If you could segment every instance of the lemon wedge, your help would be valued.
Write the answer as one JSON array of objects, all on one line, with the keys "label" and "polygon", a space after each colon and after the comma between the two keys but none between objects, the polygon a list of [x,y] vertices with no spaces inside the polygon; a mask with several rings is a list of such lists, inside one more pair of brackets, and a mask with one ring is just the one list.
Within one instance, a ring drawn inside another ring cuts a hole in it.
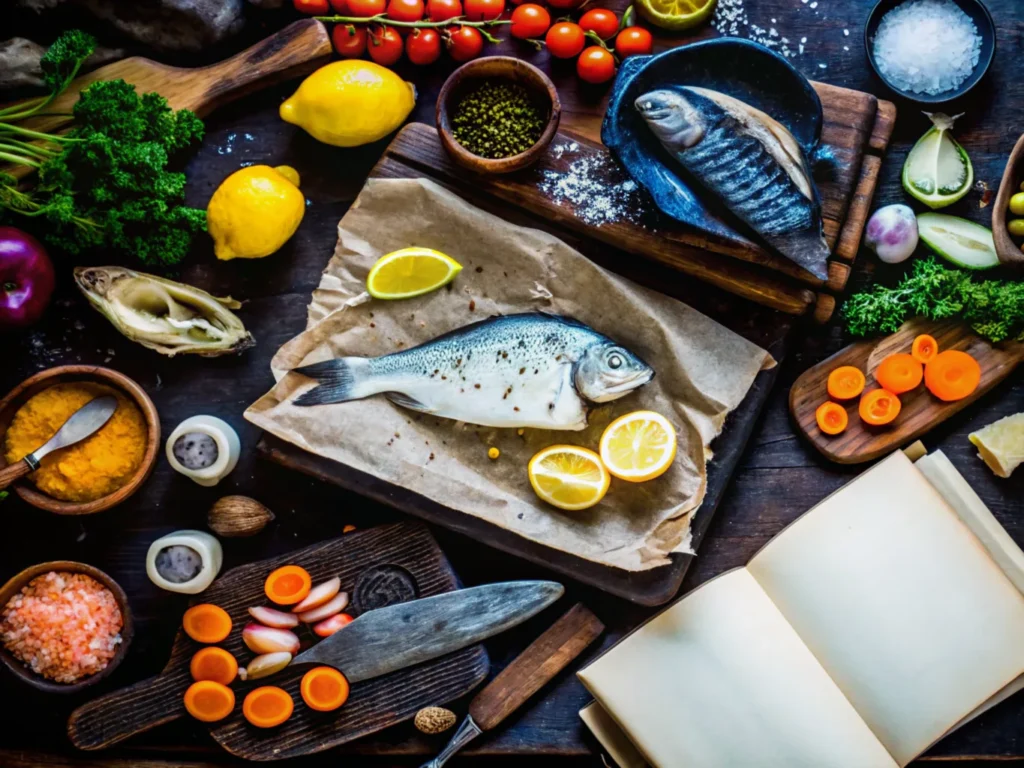
[{"label": "lemon wedge", "polygon": [[371,269],[367,278],[367,290],[373,298],[389,300],[405,299],[426,294],[451,282],[462,271],[462,266],[452,258],[438,251],[426,248],[411,247],[389,253],[377,260]]},{"label": "lemon wedge", "polygon": [[716,0],[639,0],[639,12],[651,23],[668,30],[679,31],[691,28],[707,20],[714,11]]},{"label": "lemon wedge", "polygon": [[600,441],[600,456],[605,466],[612,475],[620,479],[632,482],[645,482],[666,473],[675,458],[677,450],[677,440],[674,428],[666,418],[654,411],[637,411],[625,415],[615,420],[605,429]]},{"label": "lemon wedge", "polygon": [[546,502],[560,509],[574,511],[586,509],[598,503],[605,496],[610,484],[610,476],[597,453],[583,447],[567,445],[554,445],[539,452],[529,461],[528,470],[530,482],[537,495]]},{"label": "lemon wedge", "polygon": [[1018,465],[1024,462],[1024,413],[1019,413],[1001,419],[969,435],[969,439],[974,446],[978,448],[979,455],[995,474],[1002,478],[1009,478]]}]

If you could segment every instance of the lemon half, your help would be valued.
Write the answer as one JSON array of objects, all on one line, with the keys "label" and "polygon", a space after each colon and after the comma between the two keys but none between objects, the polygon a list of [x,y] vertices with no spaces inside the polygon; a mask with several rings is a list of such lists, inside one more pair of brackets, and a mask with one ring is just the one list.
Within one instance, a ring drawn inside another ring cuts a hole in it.
[{"label": "lemon half", "polygon": [[544,501],[560,509],[571,511],[578,511],[594,506],[605,496],[610,484],[610,475],[596,452],[578,446],[564,445],[554,445],[539,452],[529,461],[528,470],[530,482],[536,494]]},{"label": "lemon half", "polygon": [[367,290],[373,298],[389,300],[404,299],[422,295],[437,289],[452,281],[462,271],[462,266],[446,254],[429,248],[411,247],[392,252],[379,258],[372,267],[367,278]]}]

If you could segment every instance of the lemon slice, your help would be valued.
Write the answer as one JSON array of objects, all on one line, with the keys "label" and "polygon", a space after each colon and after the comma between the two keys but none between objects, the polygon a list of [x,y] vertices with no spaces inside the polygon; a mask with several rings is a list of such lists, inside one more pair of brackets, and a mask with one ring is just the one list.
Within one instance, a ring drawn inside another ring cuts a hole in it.
[{"label": "lemon slice", "polygon": [[410,298],[428,293],[451,282],[462,269],[461,265],[450,257],[438,251],[426,248],[410,247],[393,252],[381,257],[372,267],[367,278],[367,290],[374,298],[390,300]]},{"label": "lemon slice", "polygon": [[716,0],[639,0],[639,12],[651,23],[668,30],[678,31],[691,28],[707,20],[714,11]]},{"label": "lemon slice", "polygon": [[904,188],[910,195],[933,209],[945,207],[963,198],[969,192],[974,180],[973,166],[964,148],[953,139],[950,133],[956,118],[940,113],[926,113],[933,123],[933,127],[919,139],[908,155],[903,168],[902,181]]},{"label": "lemon slice", "polygon": [[586,509],[598,503],[606,495],[610,482],[610,476],[597,453],[581,447],[566,445],[554,445],[539,452],[529,461],[528,471],[530,482],[537,495],[548,503],[563,510],[574,511]]},{"label": "lemon slice", "polygon": [[969,435],[969,439],[974,446],[978,448],[979,455],[998,477],[1009,478],[1018,465],[1024,462],[1024,413],[1019,413],[1001,419]]},{"label": "lemon slice", "polygon": [[666,418],[653,411],[637,411],[625,415],[615,420],[605,429],[600,441],[600,456],[608,471],[617,478],[632,482],[644,482],[655,478],[666,472],[675,458],[677,450],[676,431]]}]

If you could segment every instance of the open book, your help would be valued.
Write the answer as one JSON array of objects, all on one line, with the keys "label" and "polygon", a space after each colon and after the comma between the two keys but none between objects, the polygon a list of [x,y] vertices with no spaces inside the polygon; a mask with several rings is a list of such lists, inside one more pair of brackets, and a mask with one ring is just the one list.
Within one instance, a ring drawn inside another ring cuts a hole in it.
[{"label": "open book", "polygon": [[622,768],[649,764],[658,768],[707,768],[747,766],[790,768],[901,768],[955,728],[1024,686],[1024,555],[940,451],[913,463],[898,451],[811,509],[765,546],[745,568],[727,572],[696,589],[617,644],[578,674],[597,701],[580,714]]}]

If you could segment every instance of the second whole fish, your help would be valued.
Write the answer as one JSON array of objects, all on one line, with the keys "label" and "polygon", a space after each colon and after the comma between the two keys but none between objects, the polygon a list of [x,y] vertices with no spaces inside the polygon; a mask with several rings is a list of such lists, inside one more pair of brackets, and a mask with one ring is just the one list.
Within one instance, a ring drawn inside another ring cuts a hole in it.
[{"label": "second whole fish", "polygon": [[317,380],[318,386],[302,394],[294,403],[300,407],[345,402],[382,393],[398,405],[427,414],[490,427],[530,427],[560,430],[581,430],[587,426],[586,401],[601,403],[617,399],[652,380],[655,372],[631,351],[576,320],[539,313],[527,313],[492,318],[460,328],[414,348],[375,358],[345,357],[297,368],[296,372]]}]

